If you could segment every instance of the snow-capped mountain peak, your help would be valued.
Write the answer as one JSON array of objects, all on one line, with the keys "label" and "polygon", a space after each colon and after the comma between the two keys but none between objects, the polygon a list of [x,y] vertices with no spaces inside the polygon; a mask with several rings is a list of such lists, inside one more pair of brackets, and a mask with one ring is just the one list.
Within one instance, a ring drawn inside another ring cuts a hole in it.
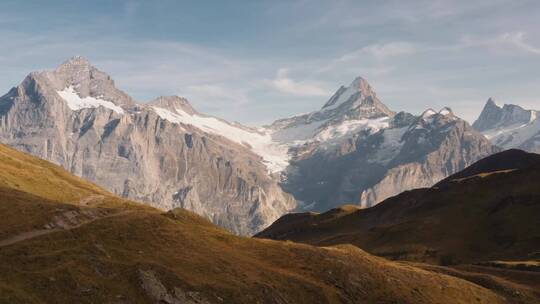
[{"label": "snow-capped mountain peak", "polygon": [[331,113],[326,115],[344,116],[358,118],[373,118],[383,116],[393,116],[395,113],[390,110],[378,99],[376,94],[369,83],[363,77],[356,77],[348,87],[341,86],[336,92],[324,105],[319,112],[326,113]]},{"label": "snow-capped mountain peak", "polygon": [[452,109],[448,107],[446,107],[442,108],[439,112],[439,114],[444,115],[442,116],[454,115]]},{"label": "snow-capped mountain peak", "polygon": [[176,109],[180,109],[185,112],[192,114],[197,113],[197,112],[192,106],[187,99],[177,96],[161,96],[148,103],[148,105],[162,108],[166,109],[170,111],[175,111]]},{"label": "snow-capped mountain peak", "polygon": [[539,111],[533,110],[527,110],[517,105],[509,104],[505,104],[502,106],[497,105],[491,97],[486,104],[478,119],[474,122],[473,127],[485,135],[494,144],[506,149],[517,148],[533,152],[540,152],[540,126]]},{"label": "snow-capped mountain peak", "polygon": [[438,113],[434,110],[430,108],[426,110],[421,114],[421,118],[424,119],[428,119],[437,114]]},{"label": "snow-capped mountain peak", "polygon": [[65,95],[71,94],[71,97],[75,98],[74,94],[84,100],[86,98],[102,100],[109,102],[119,107],[132,107],[136,102],[128,95],[124,92],[116,88],[114,80],[107,74],[101,71],[92,65],[88,59],[80,56],[76,56],[66,61],[52,71],[39,72],[30,74],[29,77],[34,78],[38,78],[43,82],[47,82],[47,86],[53,89],[57,92],[61,92]]},{"label": "snow-capped mountain peak", "polygon": [[74,56],[62,63],[56,70],[72,69],[73,68],[78,67],[93,68],[93,67],[88,59],[82,56]]},{"label": "snow-capped mountain peak", "polygon": [[367,130],[374,132],[389,126],[389,120],[396,114],[385,106],[377,97],[376,93],[368,82],[361,77],[357,77],[347,87],[341,86],[336,92],[324,105],[321,109],[310,113],[289,118],[278,120],[268,127],[274,139],[279,142],[301,144],[307,141],[334,142],[336,139],[349,136],[363,130]]}]

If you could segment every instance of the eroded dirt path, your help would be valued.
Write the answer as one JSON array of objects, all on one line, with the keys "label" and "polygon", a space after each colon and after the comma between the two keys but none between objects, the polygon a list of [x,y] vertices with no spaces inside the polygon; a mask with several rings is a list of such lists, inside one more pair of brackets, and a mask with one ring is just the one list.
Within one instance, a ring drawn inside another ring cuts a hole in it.
[{"label": "eroded dirt path", "polygon": [[62,225],[57,227],[51,226],[51,228],[32,230],[33,231],[24,232],[9,238],[0,241],[0,248],[11,245],[31,239],[56,232],[61,231],[65,231],[75,229],[80,227],[94,222],[98,220],[114,217],[125,215],[134,212],[133,210],[127,210],[123,211],[117,212],[110,214],[104,215],[86,219],[81,221],[75,224],[68,222],[62,222]]}]

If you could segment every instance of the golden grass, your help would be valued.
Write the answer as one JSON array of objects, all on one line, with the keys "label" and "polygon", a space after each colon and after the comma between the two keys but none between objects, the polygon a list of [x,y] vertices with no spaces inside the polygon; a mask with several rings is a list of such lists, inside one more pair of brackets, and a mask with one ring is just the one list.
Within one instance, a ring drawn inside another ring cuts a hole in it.
[{"label": "golden grass", "polygon": [[[58,167],[0,145],[0,214],[4,219],[0,224],[0,237],[4,239],[43,227],[56,216],[65,212],[106,211],[107,216],[80,223],[64,230],[59,229],[43,235],[0,247],[0,303],[154,303],[160,301],[145,289],[144,281],[153,274],[168,294],[179,290],[193,297],[202,297],[208,303],[501,303],[503,298],[487,289],[460,279],[375,257],[353,246],[343,246],[323,248],[289,242],[245,238],[235,236],[190,212],[179,209],[166,213],[115,197],[92,184],[70,175]],[[96,194],[104,197],[98,203],[83,206],[77,203],[82,199]]]}]

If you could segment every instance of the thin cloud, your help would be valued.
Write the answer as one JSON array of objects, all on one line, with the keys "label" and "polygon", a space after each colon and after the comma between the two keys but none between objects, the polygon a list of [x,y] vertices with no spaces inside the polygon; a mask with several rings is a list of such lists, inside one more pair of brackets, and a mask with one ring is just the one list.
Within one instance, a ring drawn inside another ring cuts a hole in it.
[{"label": "thin cloud", "polygon": [[200,85],[191,85],[182,90],[180,95],[182,95],[191,100],[197,100],[198,103],[202,105],[217,107],[222,106],[235,107],[247,104],[249,101],[247,94],[244,90],[231,88],[215,84],[204,84]]},{"label": "thin cloud", "polygon": [[363,56],[369,55],[374,57],[378,59],[385,59],[391,57],[412,54],[417,52],[417,47],[413,43],[405,42],[390,42],[392,43],[380,44],[374,44],[363,47],[353,52],[344,55],[336,60],[339,62],[345,62],[353,60]]},{"label": "thin cloud", "polygon": [[540,55],[540,48],[534,46],[530,44],[526,41],[526,33],[522,32],[517,32],[515,33],[506,33],[500,36],[500,41],[504,43],[508,43],[526,52],[527,52]]},{"label": "thin cloud", "polygon": [[420,47],[413,43],[400,41],[384,43],[378,43],[365,46],[361,48],[345,54],[333,60],[318,70],[317,73],[323,73],[332,70],[341,69],[345,66],[350,65],[358,66],[362,62],[374,62],[379,63],[379,66],[375,69],[378,71],[385,71],[393,69],[385,65],[381,66],[388,58],[414,54],[420,51]]},{"label": "thin cloud", "polygon": [[486,47],[495,50],[501,50],[501,47],[509,47],[516,48],[527,53],[535,54],[540,56],[540,48],[533,45],[527,41],[527,33],[519,31],[521,32],[511,32],[503,33],[493,37],[483,38],[475,36],[466,36],[462,37],[459,43],[452,48],[459,50],[474,47]]},{"label": "thin cloud", "polygon": [[329,91],[315,84],[308,83],[304,82],[299,82],[294,80],[289,77],[288,73],[288,69],[284,68],[278,70],[275,80],[265,81],[272,87],[282,93],[298,96],[328,96]]}]

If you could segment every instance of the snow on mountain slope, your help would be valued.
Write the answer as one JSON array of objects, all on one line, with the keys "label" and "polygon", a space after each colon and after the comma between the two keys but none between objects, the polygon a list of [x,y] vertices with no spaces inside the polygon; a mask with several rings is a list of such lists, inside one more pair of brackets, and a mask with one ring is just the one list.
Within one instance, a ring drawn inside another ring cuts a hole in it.
[{"label": "snow on mountain slope", "polygon": [[276,121],[266,129],[272,131],[272,139],[289,144],[291,161],[285,172],[282,187],[300,201],[300,209],[320,211],[347,203],[355,203],[365,207],[373,206],[382,200],[403,191],[432,185],[441,179],[459,170],[464,166],[496,151],[482,135],[476,132],[464,121],[455,116],[449,108],[444,108],[439,111],[428,109],[418,117],[404,112],[396,113],[388,109],[377,97],[370,85],[359,76],[347,87],[340,87],[321,109],[310,113]]},{"label": "snow on mountain slope", "polygon": [[252,130],[245,127],[235,126],[227,122],[217,118],[209,116],[201,115],[197,113],[188,113],[180,108],[176,108],[172,110],[153,106],[154,111],[162,118],[174,123],[180,124],[191,125],[206,132],[219,135],[239,144],[247,146],[255,153],[262,157],[267,168],[271,173],[282,171],[288,164],[288,147],[272,140],[271,135],[266,132],[261,132],[256,130]]},{"label": "snow on mountain slope", "polygon": [[0,98],[0,142],[63,166],[72,173],[92,181],[121,196],[144,202],[163,210],[186,208],[237,234],[250,235],[264,228],[280,216],[296,207],[296,201],[280,188],[278,176],[267,172],[279,170],[287,165],[287,150],[273,144],[269,134],[201,114],[194,110],[187,100],[174,96],[161,97],[149,103],[138,103],[127,94],[118,89],[110,76],[94,67],[83,57],[73,57],[54,70],[30,73],[19,85]]},{"label": "snow on mountain slope", "polygon": [[308,113],[276,121],[264,129],[270,133],[275,141],[293,146],[315,141],[325,144],[334,144],[343,138],[349,137],[362,131],[376,132],[389,126],[389,122],[394,113],[385,106],[377,97],[369,83],[361,77],[356,77],[348,87],[341,86],[336,92],[324,105],[321,109]]},{"label": "snow on mountain slope", "polygon": [[61,91],[56,92],[64,99],[71,110],[76,111],[86,108],[96,108],[101,106],[112,110],[119,114],[124,114],[124,110],[119,106],[110,101],[105,100],[100,98],[95,98],[90,96],[82,98],[79,95],[74,89],[73,86],[70,86]]},{"label": "snow on mountain slope", "polygon": [[319,141],[328,141],[339,138],[356,133],[363,130],[368,130],[373,133],[375,133],[378,131],[389,127],[390,117],[378,117],[380,118],[368,119],[346,120],[341,122],[338,124],[332,124],[321,130],[314,138]]},{"label": "snow on mountain slope", "polygon": [[533,152],[540,152],[540,143],[536,143],[535,139],[540,133],[540,118],[537,110],[527,110],[517,105],[507,104],[500,106],[496,104],[494,100],[490,98],[486,104],[482,112],[473,125],[478,130],[488,138],[492,143],[505,149],[517,148]]}]

